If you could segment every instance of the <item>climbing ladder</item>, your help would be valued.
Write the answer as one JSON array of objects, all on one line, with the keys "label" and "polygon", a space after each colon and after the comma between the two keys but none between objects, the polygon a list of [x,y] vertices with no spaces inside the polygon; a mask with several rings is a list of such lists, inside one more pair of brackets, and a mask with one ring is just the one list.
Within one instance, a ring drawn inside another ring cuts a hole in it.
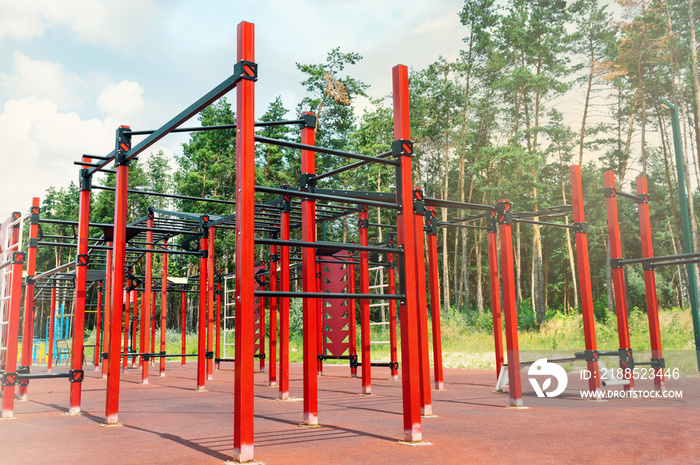
[{"label": "climbing ladder", "polygon": [[[385,339],[384,337],[380,340],[370,340],[370,345],[389,345],[389,356],[390,360],[371,362],[376,366],[386,366],[390,368],[392,377],[397,376],[397,372],[398,364],[397,359],[396,336],[395,332],[396,328],[396,301],[381,300],[381,301],[369,304],[370,310],[378,308],[381,309],[379,321],[370,321],[370,327],[387,327],[388,331]],[[370,294],[395,294],[395,287],[392,281],[394,277],[393,262],[379,262],[371,263],[368,269],[371,283],[369,287]]]},{"label": "climbing ladder", "polygon": [[[12,259],[12,252],[20,251],[24,220],[29,216],[22,217],[17,211],[13,215],[0,225],[0,263],[4,263]],[[12,266],[6,266],[0,272],[0,367],[4,367],[7,350],[7,341],[8,337],[7,332],[9,325],[10,291],[11,277]],[[18,230],[12,230],[18,226]]]},{"label": "climbing ladder", "polygon": [[221,329],[223,344],[223,350],[222,357],[217,361],[233,361],[235,354],[235,275],[224,275],[224,304]]}]

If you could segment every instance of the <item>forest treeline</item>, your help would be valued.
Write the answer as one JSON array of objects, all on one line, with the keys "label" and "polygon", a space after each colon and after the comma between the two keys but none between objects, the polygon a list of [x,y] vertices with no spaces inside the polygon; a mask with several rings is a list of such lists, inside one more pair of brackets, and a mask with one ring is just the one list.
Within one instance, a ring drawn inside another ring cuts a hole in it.
[{"label": "forest treeline", "polygon": [[[437,57],[427,68],[410,70],[411,136],[415,144],[414,181],[428,197],[484,204],[510,199],[516,211],[537,211],[571,202],[568,165],[582,164],[594,299],[598,309],[612,308],[603,171],[612,170],[622,191],[634,192],[636,176],[648,177],[655,255],[668,255],[682,252],[679,206],[670,113],[658,103],[663,97],[678,107],[692,213],[693,244],[697,251],[700,130],[698,110],[700,103],[695,16],[700,2],[692,0],[619,0],[615,3],[587,0],[568,2],[561,0],[466,0],[462,11],[455,11],[455,21],[461,23],[464,39],[458,58]],[[318,145],[373,155],[389,150],[393,137],[391,97],[372,95],[370,87],[352,72],[361,55],[334,47],[319,64],[297,64],[307,96],[293,108],[287,108],[280,97],[267,104],[260,121],[295,119],[303,111],[313,111],[319,117],[316,140]],[[573,236],[563,229],[518,223],[513,229],[518,304],[522,316],[537,324],[554,312],[576,312],[579,300]],[[193,133],[172,161],[160,151],[132,164],[129,182],[131,188],[208,198],[235,199],[235,131],[224,130]],[[490,308],[486,233],[481,229],[441,228],[438,239],[442,303],[476,316]],[[256,148],[256,183],[261,185],[298,184],[300,153],[293,149],[259,144]],[[369,165],[320,182],[320,187],[392,192],[395,176],[389,166]],[[233,214],[231,206],[133,195],[129,197],[129,218],[144,217],[148,206],[171,210],[221,214]],[[687,275],[682,267],[667,267],[656,272],[660,306],[683,306],[686,302]],[[77,220],[78,187],[73,183],[64,187],[48,189],[42,203],[42,216]],[[619,201],[624,257],[641,257],[637,206],[623,198]],[[199,114],[201,125],[234,124],[234,110],[224,98]],[[645,309],[642,265],[627,267],[630,306]],[[91,221],[113,222],[113,192],[94,191]],[[38,270],[47,269],[70,260],[71,248],[40,248]],[[217,236],[217,265],[225,270],[233,270],[233,234]],[[357,240],[356,221],[342,220],[327,224],[328,239]],[[279,139],[300,140],[299,127],[260,127],[258,134]],[[353,161],[318,153],[317,172],[325,172]],[[171,275],[197,274],[192,262],[170,260]],[[441,207],[437,219],[445,222],[460,219],[471,212]],[[370,223],[386,223],[395,220],[390,212],[371,210]],[[387,234],[370,228],[371,240],[382,241]],[[111,175],[99,182],[115,185]]]}]

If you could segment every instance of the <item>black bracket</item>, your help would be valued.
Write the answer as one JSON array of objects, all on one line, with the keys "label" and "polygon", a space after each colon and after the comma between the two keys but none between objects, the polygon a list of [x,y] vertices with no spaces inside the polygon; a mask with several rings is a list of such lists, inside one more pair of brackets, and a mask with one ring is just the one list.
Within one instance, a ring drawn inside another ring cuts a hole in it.
[{"label": "black bracket", "polygon": [[190,252],[199,250],[199,241],[200,235],[192,235],[190,236],[185,236],[182,241],[181,245],[184,250]]},{"label": "black bracket", "polygon": [[316,193],[316,181],[314,178],[315,174],[306,173],[302,173],[299,177],[299,186],[300,190],[312,193]]},{"label": "black bracket", "polygon": [[81,191],[92,191],[92,176],[87,168],[79,169],[79,186]]},{"label": "black bracket", "polygon": [[625,266],[621,263],[622,259],[620,258],[611,258],[610,261],[610,267],[613,269],[623,268]]},{"label": "black bracket", "polygon": [[130,127],[126,126],[121,126],[117,129],[116,136],[115,159],[115,165],[120,166],[129,166],[130,161],[126,159],[131,148],[131,140]]},{"label": "black bracket", "polygon": [[280,261],[279,260],[279,255],[277,254],[270,254],[269,256],[269,260],[271,263]]},{"label": "black bracket", "polygon": [[258,77],[258,64],[250,61],[242,60],[234,64],[234,70],[233,74],[237,77],[237,81],[240,80],[246,80],[257,81]]},{"label": "black bracket", "polygon": [[586,222],[577,222],[572,226],[574,226],[573,231],[576,233],[587,233],[588,231],[588,226]]},{"label": "black bracket", "polygon": [[254,354],[254,358],[261,359],[259,360],[264,360],[266,359],[266,355],[265,353],[261,353],[259,354]]},{"label": "black bracket", "polygon": [[13,252],[12,259],[12,264],[24,264],[25,260],[25,253],[23,252]]},{"label": "black bracket", "polygon": [[89,255],[85,254],[78,254],[76,257],[76,266],[88,266],[89,264]]},{"label": "black bracket", "polygon": [[84,371],[82,370],[75,370],[71,369],[70,371],[69,369],[69,382],[74,383],[79,383],[83,381],[84,379]]},{"label": "black bracket", "polygon": [[205,354],[205,358],[208,359],[214,359],[214,352],[212,351],[207,351]]},{"label": "black bracket", "polygon": [[104,360],[107,360],[108,358],[108,354],[109,356],[108,352],[104,352],[101,354],[101,358]]},{"label": "black bracket", "polygon": [[413,208],[414,214],[419,214],[424,215],[426,211],[425,205],[423,199],[424,198],[422,189],[413,189]]},{"label": "black bracket", "polygon": [[29,366],[20,366],[18,367],[17,368],[17,374],[29,374],[31,370],[31,367]]},{"label": "black bracket", "polygon": [[598,362],[599,360],[599,352],[596,350],[585,350],[584,353],[584,360],[587,362]]},{"label": "black bracket", "polygon": [[261,276],[255,275],[254,278],[258,285],[262,287],[266,284],[263,276]]},{"label": "black bracket", "polygon": [[3,386],[15,386],[18,384],[17,379],[17,373],[4,373],[2,377],[2,382]]},{"label": "black bracket", "polygon": [[495,208],[497,216],[497,224],[504,224],[511,225],[512,223],[511,202],[502,201],[497,203]]},{"label": "black bracket", "polygon": [[644,271],[650,270],[654,270],[656,266],[653,262],[645,262],[641,264]]},{"label": "black bracket", "polygon": [[321,279],[322,275],[320,271],[318,272],[316,272],[316,277],[317,279]]},{"label": "black bracket", "polygon": [[36,279],[35,281],[34,276],[26,276],[25,279],[25,285],[32,285],[36,284]]},{"label": "black bracket", "polygon": [[[13,222],[19,220],[21,217],[21,212],[17,211],[11,213],[13,214],[11,215],[12,219]],[[18,228],[19,226],[20,225],[16,225],[12,227]]]},{"label": "black bracket", "polygon": [[349,360],[351,369],[352,368],[356,368],[359,366],[357,354],[351,354]]},{"label": "black bracket", "polygon": [[490,233],[496,233],[497,231],[497,223],[496,212],[492,211],[490,215],[486,218],[486,222],[487,232]]},{"label": "black bracket", "polygon": [[413,141],[405,139],[400,139],[392,142],[392,154],[395,158],[399,158],[401,156],[409,156],[409,157],[413,155]]},{"label": "black bracket", "polygon": [[661,358],[651,358],[651,367],[655,369],[661,369],[665,368],[665,360],[662,356]]},{"label": "black bracket", "polygon": [[317,124],[317,116],[311,113],[305,113],[301,115],[300,120],[303,121],[299,124],[301,129],[306,128],[310,128],[315,129]]},{"label": "black bracket", "polygon": [[368,228],[369,226],[369,220],[366,218],[360,218],[358,221],[358,227],[361,228]]},{"label": "black bracket", "polygon": [[648,204],[649,202],[650,197],[648,193],[637,194],[637,204]]},{"label": "black bracket", "polygon": [[632,349],[619,349],[618,354],[619,352],[620,367],[624,369],[633,370],[634,368],[634,362]]},{"label": "black bracket", "polygon": [[31,213],[30,220],[30,224],[39,224],[40,220],[40,207],[34,206],[32,206],[30,211]]},{"label": "black bracket", "polygon": [[208,250],[200,250],[199,253],[201,258],[208,258]]},{"label": "black bracket", "polygon": [[617,196],[616,189],[613,187],[607,187],[605,188],[604,189],[604,195],[606,198],[609,197],[615,197]]},{"label": "black bracket", "polygon": [[29,238],[28,242],[28,246],[30,247],[37,248],[38,246],[38,238]]}]

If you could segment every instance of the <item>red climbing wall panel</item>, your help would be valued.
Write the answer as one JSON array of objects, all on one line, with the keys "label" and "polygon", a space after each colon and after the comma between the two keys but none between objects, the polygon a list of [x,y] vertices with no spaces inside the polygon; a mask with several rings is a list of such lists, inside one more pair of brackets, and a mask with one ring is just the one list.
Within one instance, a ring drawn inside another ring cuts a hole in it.
[{"label": "red climbing wall panel", "polygon": [[[338,356],[346,354],[350,348],[350,306],[349,299],[324,299],[323,324],[322,330],[324,345],[324,354]],[[322,266],[322,291],[332,293],[349,292],[350,277],[348,261],[351,255],[347,252],[339,252],[331,256],[317,256]],[[338,263],[328,263],[336,260]]]}]

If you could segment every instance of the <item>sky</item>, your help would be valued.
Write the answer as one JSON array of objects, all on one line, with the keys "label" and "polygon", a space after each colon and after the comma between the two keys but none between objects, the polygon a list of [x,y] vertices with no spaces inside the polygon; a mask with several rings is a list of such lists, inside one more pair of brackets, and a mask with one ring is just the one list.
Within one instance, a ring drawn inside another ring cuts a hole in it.
[{"label": "sky", "polygon": [[[286,107],[293,110],[306,93],[299,83],[304,79],[294,63],[324,63],[327,52],[336,47],[361,54],[364,60],[351,68],[352,76],[371,85],[367,93],[376,98],[391,94],[391,69],[396,63],[421,69],[440,57],[456,58],[466,33],[458,18],[464,0],[304,0],[233,1],[139,0],[32,0],[28,1],[0,0],[0,174],[0,222],[14,211],[28,211],[33,197],[43,197],[48,186],[63,187],[78,179],[79,167],[73,164],[84,154],[107,155],[114,147],[115,129],[124,123],[134,129],[156,129],[232,74],[236,56],[236,25],[243,20],[256,24],[256,61],[259,67],[256,89],[256,113],[259,117],[274,98],[280,95]],[[162,150],[169,155],[181,153],[181,145],[187,138],[182,134],[163,138],[152,151]],[[234,104],[234,92],[227,99]]]}]

